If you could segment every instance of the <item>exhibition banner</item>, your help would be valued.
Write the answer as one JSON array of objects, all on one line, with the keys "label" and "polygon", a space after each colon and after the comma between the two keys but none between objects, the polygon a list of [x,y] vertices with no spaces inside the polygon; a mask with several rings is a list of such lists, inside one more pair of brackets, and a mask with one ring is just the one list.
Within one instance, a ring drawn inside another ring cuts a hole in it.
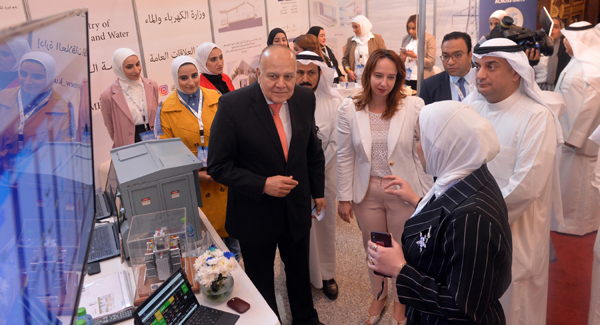
[{"label": "exhibition banner", "polygon": [[341,67],[342,59],[346,43],[348,38],[354,36],[352,29],[351,22],[354,17],[358,15],[365,15],[366,4],[365,0],[309,0],[310,22],[311,26],[319,26],[323,27],[326,33],[326,45],[332,49]]},{"label": "exhibition banner", "polygon": [[249,85],[257,79],[256,70],[261,51],[266,47],[267,39],[266,12],[264,0],[229,0],[227,1],[211,1],[211,16],[215,43],[222,49],[224,57],[224,72],[229,75],[236,89]]},{"label": "exhibition banner", "polygon": [[269,31],[277,27],[283,29],[289,39],[293,39],[307,32],[309,28],[308,5],[308,1],[304,0],[288,0],[284,1],[280,0],[266,0],[267,11],[268,15],[268,29]]},{"label": "exhibition banner", "polygon": [[[117,79],[112,70],[112,55],[115,50],[122,47],[128,47],[140,54],[132,2],[120,0],[27,0],[29,5],[32,19],[36,19],[82,7],[88,7],[89,52],[85,43],[78,44],[62,41],[63,35],[48,35],[45,40],[40,37],[40,42],[36,39],[32,40],[32,51],[40,50],[44,47],[55,47],[49,51],[61,51],[70,53],[77,56],[90,55],[90,81],[92,109],[92,122],[95,175],[97,187],[101,184],[98,171],[102,163],[110,160],[110,151],[112,143],[105,126],[100,110],[100,95],[106,89]],[[81,84],[82,80],[71,80],[72,83]],[[66,78],[61,81],[66,83]]]},{"label": "exhibition banner", "polygon": [[25,9],[24,9],[22,0],[3,0],[0,4],[0,28],[4,28],[18,24],[26,21]]},{"label": "exhibition banner", "polygon": [[195,58],[196,49],[198,45],[204,42],[212,42],[208,0],[190,0],[178,1],[166,7],[163,0],[136,0],[136,7],[138,16],[140,35],[144,52],[144,65],[148,76],[158,83],[160,99],[164,99],[176,89],[171,72],[171,63],[174,58],[185,55]]},{"label": "exhibition banner", "polygon": [[479,17],[479,29],[480,37],[490,32],[489,23],[489,18],[492,13],[497,10],[505,10],[508,15],[512,17],[516,26],[520,26],[535,30],[536,26],[537,8],[537,0],[489,0],[480,2]]}]

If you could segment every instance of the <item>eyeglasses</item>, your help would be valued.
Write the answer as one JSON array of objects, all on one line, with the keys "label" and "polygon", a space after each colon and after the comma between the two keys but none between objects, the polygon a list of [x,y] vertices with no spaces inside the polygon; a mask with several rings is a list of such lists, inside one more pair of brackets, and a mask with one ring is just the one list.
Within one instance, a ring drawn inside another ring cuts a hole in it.
[{"label": "eyeglasses", "polygon": [[461,59],[463,55],[466,55],[462,52],[458,52],[451,55],[448,55],[444,54],[440,56],[440,58],[443,62],[447,62],[451,57],[454,61],[457,61]]}]

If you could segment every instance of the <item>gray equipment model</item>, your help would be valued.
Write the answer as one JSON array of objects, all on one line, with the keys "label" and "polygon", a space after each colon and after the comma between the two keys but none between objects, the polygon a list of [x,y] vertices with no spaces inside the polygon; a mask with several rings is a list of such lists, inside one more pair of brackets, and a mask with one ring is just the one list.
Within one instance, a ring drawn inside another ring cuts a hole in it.
[{"label": "gray equipment model", "polygon": [[[128,219],[132,216],[181,208],[186,208],[188,219],[195,229],[195,241],[199,241],[201,237],[201,222],[199,217],[198,208],[201,204],[201,195],[197,170],[204,166],[197,158],[178,138],[145,141],[117,148],[111,149],[111,155],[118,182],[118,186],[123,207],[120,212]],[[125,220],[120,227],[123,243],[127,242],[129,226],[129,220]],[[128,246],[123,244],[125,258],[129,258]]]}]

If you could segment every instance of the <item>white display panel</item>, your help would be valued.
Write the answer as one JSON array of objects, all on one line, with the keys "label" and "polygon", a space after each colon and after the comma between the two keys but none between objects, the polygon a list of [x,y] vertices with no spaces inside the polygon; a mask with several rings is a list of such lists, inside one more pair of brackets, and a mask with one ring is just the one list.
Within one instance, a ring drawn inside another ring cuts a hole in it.
[{"label": "white display panel", "polygon": [[269,30],[273,29],[277,27],[283,29],[286,33],[287,37],[291,39],[295,38],[302,34],[304,34],[309,30],[308,5],[308,1],[304,0],[289,0],[285,1],[279,0],[266,0],[268,19],[268,26]]},{"label": "white display panel", "polygon": [[0,28],[4,28],[18,24],[26,21],[26,17],[24,8],[22,0],[4,0],[0,2]]},{"label": "white display panel", "polygon": [[345,46],[348,38],[354,35],[351,24],[352,19],[358,15],[366,15],[366,5],[365,0],[310,0],[309,4],[310,16],[310,22],[311,26],[319,26],[323,27],[326,33],[326,45],[332,49],[341,67]]},{"label": "white display panel", "polygon": [[[403,0],[395,2],[391,2],[384,0],[368,0],[368,7],[369,18],[373,24],[373,32],[382,35],[388,48],[398,52],[401,46],[402,38],[407,35],[406,28],[406,22],[411,15],[418,13],[418,1],[414,0]],[[436,61],[435,65],[443,69],[439,56],[441,55],[441,43],[444,35],[454,31],[469,32],[467,26],[477,18],[476,15],[469,18],[469,0],[427,0],[426,7],[427,15],[426,32],[436,36]],[[473,46],[478,40],[476,34],[471,34]],[[434,25],[434,10],[437,14],[435,16],[436,20]]]},{"label": "white display panel", "polygon": [[181,55],[187,55],[194,58],[197,45],[206,42],[212,42],[208,0],[189,0],[181,1],[165,6],[164,1],[156,0],[136,0],[136,6],[140,28],[140,34],[145,58],[144,63],[148,77],[158,83],[160,99],[164,99],[176,89],[171,73],[171,63],[174,58]]},{"label": "white display panel", "polygon": [[267,46],[267,32],[265,8],[265,2],[261,0],[220,0],[211,2],[211,13],[215,42],[222,49],[224,57],[224,73],[229,75],[236,89],[249,85],[256,80],[256,69],[261,51]]}]

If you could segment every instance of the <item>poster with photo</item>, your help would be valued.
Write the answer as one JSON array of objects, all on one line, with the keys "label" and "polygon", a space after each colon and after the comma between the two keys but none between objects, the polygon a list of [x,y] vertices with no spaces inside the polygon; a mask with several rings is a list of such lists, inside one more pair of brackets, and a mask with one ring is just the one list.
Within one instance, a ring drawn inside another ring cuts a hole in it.
[{"label": "poster with photo", "polygon": [[358,15],[365,15],[366,4],[365,0],[309,0],[310,22],[310,26],[321,26],[325,30],[326,36],[326,45],[332,49],[340,65],[340,70],[344,71],[341,65],[346,43],[348,38],[354,36],[352,29],[351,22],[354,17]]},{"label": "poster with photo", "polygon": [[231,0],[227,1],[211,1],[211,13],[215,43],[222,49],[224,58],[224,70],[230,77],[236,89],[249,85],[256,80],[256,68],[258,64],[258,58],[262,50],[266,47],[267,37],[266,15],[265,2],[260,0]]},{"label": "poster with photo", "polygon": [[169,6],[165,6],[163,1],[155,0],[136,1],[140,32],[140,36],[144,50],[144,65],[148,76],[158,83],[160,100],[163,100],[176,89],[171,73],[171,61],[178,56],[185,55],[194,58],[197,46],[204,42],[212,42],[208,0],[191,0],[179,1]]},{"label": "poster with photo", "polygon": [[302,34],[304,34],[309,30],[308,3],[306,0],[288,0],[284,1],[280,0],[266,0],[268,21],[268,29],[270,30],[277,27],[283,29],[286,33],[287,37],[291,39],[295,38]]},{"label": "poster with photo", "polygon": [[26,17],[24,9],[22,0],[3,0],[0,4],[0,28],[4,28],[22,23],[26,21]]}]

